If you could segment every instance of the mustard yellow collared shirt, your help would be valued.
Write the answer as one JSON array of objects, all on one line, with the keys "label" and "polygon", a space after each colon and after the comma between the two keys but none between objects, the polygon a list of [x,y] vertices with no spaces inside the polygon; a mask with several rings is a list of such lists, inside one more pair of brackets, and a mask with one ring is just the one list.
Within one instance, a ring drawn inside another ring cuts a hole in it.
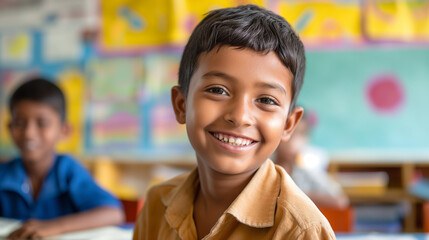
[{"label": "mustard yellow collared shirt", "polygon": [[[269,239],[306,239],[310,240],[321,239],[336,239],[333,231],[326,219],[312,202],[294,183],[286,172],[280,167],[275,165],[271,160],[267,160],[258,170],[249,183],[220,218],[207,236],[202,239],[207,240],[215,240],[238,239],[249,240],[256,239],[260,240]],[[182,175],[153,187],[149,192],[143,209],[139,216],[135,226],[133,240],[174,240],[178,239],[189,240],[197,240],[197,234],[193,216],[193,207],[195,195],[199,186],[199,180],[197,170],[195,169],[189,173]]]}]

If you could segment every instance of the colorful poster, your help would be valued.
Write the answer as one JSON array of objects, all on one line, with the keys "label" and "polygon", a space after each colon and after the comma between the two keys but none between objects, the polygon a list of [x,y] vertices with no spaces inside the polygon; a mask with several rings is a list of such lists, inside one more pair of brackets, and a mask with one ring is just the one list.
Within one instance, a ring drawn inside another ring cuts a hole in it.
[{"label": "colorful poster", "polygon": [[87,73],[89,97],[91,101],[123,101],[127,102],[132,101],[137,101],[140,87],[143,83],[144,75],[145,71],[144,70],[143,60],[140,58],[117,58],[113,59],[108,59],[104,60],[96,59],[89,62],[87,66]]},{"label": "colorful poster", "polygon": [[180,28],[184,29],[187,34],[189,35],[197,24],[203,19],[204,15],[210,11],[221,8],[232,7],[240,5],[253,4],[261,6],[266,7],[269,0],[222,0],[204,1],[184,0],[184,4],[186,5],[186,11],[185,18],[180,20]]},{"label": "colorful poster", "polygon": [[19,65],[17,66],[28,65],[32,61],[33,47],[32,35],[28,32],[22,31],[20,32],[6,32],[0,36],[0,61],[3,66],[14,66]]},{"label": "colorful poster", "polygon": [[102,28],[101,43],[102,49],[107,51],[126,52],[132,53],[136,49],[145,49],[169,45],[178,46],[185,44],[190,34],[194,27],[202,18],[204,14],[211,10],[223,7],[230,7],[242,4],[252,3],[264,6],[266,0],[253,0],[245,1],[235,0],[197,1],[182,0],[178,1],[172,0],[148,1],[143,1],[133,0],[125,2],[121,0],[101,0],[101,14]]},{"label": "colorful poster", "polygon": [[57,149],[61,152],[65,152],[72,153],[78,155],[82,155],[84,137],[83,133],[84,129],[84,107],[86,103],[85,95],[86,91],[85,80],[82,73],[76,70],[66,70],[59,75],[58,80],[58,85],[62,90],[66,98],[67,120],[71,127],[70,136],[66,139],[58,144]]},{"label": "colorful poster", "polygon": [[360,6],[360,2],[356,0],[350,1],[314,1],[280,1],[278,5],[280,15],[289,21],[304,42],[309,45],[319,45],[334,43],[357,43],[361,41],[361,32],[360,17],[361,11]]},{"label": "colorful poster", "polygon": [[142,1],[134,0],[125,2],[121,0],[101,0],[102,34],[102,46],[109,50],[125,50],[135,48],[140,48],[146,46],[157,46],[169,43],[180,43],[185,41],[187,36],[183,30],[178,27],[178,21],[185,12],[185,7],[182,1],[165,0],[155,1]]},{"label": "colorful poster", "polygon": [[88,98],[86,110],[87,139],[86,150],[89,153],[112,153],[126,149],[128,151],[123,155],[129,155],[141,151],[143,136],[142,124],[140,108],[141,89],[144,82],[144,66],[142,58],[117,58],[101,60],[99,59],[94,59],[89,62],[87,67],[88,91]]},{"label": "colorful poster", "polygon": [[425,48],[405,49],[379,49],[370,48],[366,49],[339,51],[315,51],[307,53],[307,69],[303,87],[298,101],[305,109],[310,110],[317,114],[317,124],[312,132],[312,144],[319,146],[334,154],[349,154],[375,151],[385,153],[399,152],[411,154],[415,156],[427,152],[429,148],[429,113],[426,109],[429,103],[429,96],[427,92],[429,85],[428,79],[429,73],[428,63],[429,49]]},{"label": "colorful poster", "polygon": [[429,1],[413,0],[406,0],[408,1],[398,0],[381,1],[373,0],[367,0],[365,3],[365,9],[363,18],[364,28],[364,32],[369,39],[380,41],[390,41],[390,40],[411,42],[428,41],[429,39]]},{"label": "colorful poster", "polygon": [[12,156],[15,152],[15,148],[9,133],[8,124],[10,121],[10,112],[8,104],[9,98],[11,93],[17,86],[21,84],[26,74],[25,72],[13,71],[4,71],[0,73],[0,103],[1,107],[0,108],[0,148],[1,156]]},{"label": "colorful poster", "polygon": [[152,54],[144,56],[144,63],[146,71],[145,74],[145,80],[146,78],[144,89],[146,98],[153,98],[166,94],[169,96],[171,89],[171,87],[178,84],[178,75],[180,59],[180,54]]},{"label": "colorful poster", "polygon": [[177,153],[180,149],[184,153],[190,151],[190,148],[184,148],[184,146],[189,146],[188,140],[186,132],[186,126],[183,124],[179,124],[176,120],[174,112],[170,101],[164,101],[158,101],[152,105],[149,116],[150,116],[150,125],[151,143],[154,148],[160,150],[165,149]]},{"label": "colorful poster", "polygon": [[142,135],[140,114],[138,104],[130,102],[131,103],[117,103],[106,102],[102,103],[89,103],[87,109],[87,122],[88,128],[87,153],[100,153],[104,154],[121,153],[123,157],[141,151],[139,148],[141,144]]}]

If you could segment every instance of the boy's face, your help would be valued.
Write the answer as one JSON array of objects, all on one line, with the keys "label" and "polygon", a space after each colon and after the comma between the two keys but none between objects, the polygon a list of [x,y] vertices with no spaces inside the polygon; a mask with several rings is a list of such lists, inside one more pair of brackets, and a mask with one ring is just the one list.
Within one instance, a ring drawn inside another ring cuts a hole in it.
[{"label": "boy's face", "polygon": [[21,156],[24,161],[31,162],[50,160],[54,152],[55,146],[58,141],[67,134],[67,127],[61,120],[60,115],[51,107],[45,104],[29,100],[21,100],[12,108],[12,119],[9,125],[10,132],[13,140],[20,152]]},{"label": "boy's face", "polygon": [[188,136],[192,145],[196,152],[198,163],[217,172],[225,174],[238,174],[256,170],[274,151],[281,140],[287,140],[290,136],[302,115],[302,108],[296,108],[288,115],[292,92],[291,86],[293,77],[291,72],[286,68],[276,54],[272,52],[265,55],[249,49],[238,49],[233,47],[225,46],[200,55],[196,69],[191,79],[187,99],[176,86],[172,90],[172,99],[178,123],[186,123]]}]

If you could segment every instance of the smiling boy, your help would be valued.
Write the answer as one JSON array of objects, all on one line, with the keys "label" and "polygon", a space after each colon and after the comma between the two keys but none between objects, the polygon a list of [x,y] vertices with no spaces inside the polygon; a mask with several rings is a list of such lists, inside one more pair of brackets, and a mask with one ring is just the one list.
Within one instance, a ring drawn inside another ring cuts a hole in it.
[{"label": "smiling boy", "polygon": [[299,189],[281,167],[275,166],[269,158],[281,141],[288,141],[303,113],[303,109],[294,106],[302,84],[305,66],[304,47],[288,23],[281,17],[269,11],[253,5],[235,7],[211,11],[194,30],[184,50],[179,71],[179,86],[172,87],[172,102],[177,121],[186,125],[188,137],[196,153],[198,167],[188,174],[180,176],[152,188],[135,227],[133,239],[336,239],[328,222],[311,201]]},{"label": "smiling boy", "polygon": [[69,129],[66,119],[65,99],[61,90],[52,82],[41,77],[35,77],[29,79],[15,90],[10,99],[9,105],[11,116],[9,127],[11,136],[19,151],[20,156],[8,162],[0,164],[0,217],[12,218],[22,220],[23,224],[9,235],[7,239],[37,239],[72,231],[122,223],[124,217],[121,204],[115,197],[98,186],[86,169],[70,156],[55,154],[56,143],[68,136]]}]

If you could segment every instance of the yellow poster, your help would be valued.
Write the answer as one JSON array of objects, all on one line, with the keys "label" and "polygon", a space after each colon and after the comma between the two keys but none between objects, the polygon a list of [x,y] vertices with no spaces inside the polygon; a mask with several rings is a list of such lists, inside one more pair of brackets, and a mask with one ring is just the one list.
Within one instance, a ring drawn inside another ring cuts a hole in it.
[{"label": "yellow poster", "polygon": [[10,122],[10,116],[9,109],[5,106],[0,108],[0,149],[2,153],[0,157],[5,157],[5,155],[11,156],[14,152],[15,148],[11,138],[9,130],[8,125]]},{"label": "yellow poster", "polygon": [[64,93],[66,100],[66,107],[67,111],[66,113],[68,122],[71,126],[71,133],[69,137],[63,141],[59,143],[58,148],[57,146],[58,151],[63,152],[71,153],[79,155],[82,154],[83,138],[84,120],[85,92],[85,87],[84,78],[81,73],[75,70],[69,70],[71,71],[66,71],[59,75],[59,80],[58,84]]},{"label": "yellow poster", "polygon": [[429,1],[413,0],[408,0],[406,1],[400,0],[380,1],[372,0],[366,1],[364,20],[364,29],[369,38],[375,40],[389,40],[410,41],[429,40]]},{"label": "yellow poster", "polygon": [[101,4],[103,32],[102,33],[102,43],[105,48],[111,50],[123,50],[135,48],[139,48],[143,46],[155,46],[168,43],[178,43],[182,42],[187,38],[185,33],[182,29],[177,28],[179,19],[185,14],[185,5],[183,1],[165,0],[151,1],[129,0],[131,1],[115,0],[102,0]]},{"label": "yellow poster", "polygon": [[281,1],[278,6],[280,15],[282,15],[293,27],[300,36],[303,41],[308,44],[314,44],[319,45],[328,42],[357,42],[361,41],[360,12],[361,12],[360,8],[359,1],[353,1],[341,3],[334,1]]},{"label": "yellow poster", "polygon": [[8,125],[11,120],[10,112],[8,104],[9,104],[9,99],[12,93],[19,85],[23,83],[23,80],[27,73],[23,71],[3,71],[0,77],[0,104],[1,102],[0,111],[0,147],[1,157],[9,156],[11,157],[16,153],[16,149],[14,145],[9,132]]},{"label": "yellow poster", "polygon": [[187,13],[184,20],[183,18],[181,22],[181,26],[189,35],[195,26],[202,20],[206,13],[213,10],[217,9],[222,8],[232,7],[240,5],[253,4],[258,5],[263,7],[267,7],[267,0],[219,0],[205,1],[185,0]]},{"label": "yellow poster", "polygon": [[32,52],[33,48],[32,47],[33,41],[31,35],[27,32],[23,31],[21,32],[2,33],[2,35],[0,38],[0,61],[5,65],[24,65],[29,64],[32,58]]},{"label": "yellow poster", "polygon": [[119,0],[101,0],[102,26],[102,33],[101,42],[102,48],[108,51],[124,51],[139,48],[144,48],[157,47],[165,45],[181,45],[185,43],[194,27],[203,17],[205,13],[216,8],[229,7],[250,3],[256,4],[264,6],[265,0],[225,0],[203,1],[179,0],[169,0],[149,1],[131,0],[127,1]]}]

